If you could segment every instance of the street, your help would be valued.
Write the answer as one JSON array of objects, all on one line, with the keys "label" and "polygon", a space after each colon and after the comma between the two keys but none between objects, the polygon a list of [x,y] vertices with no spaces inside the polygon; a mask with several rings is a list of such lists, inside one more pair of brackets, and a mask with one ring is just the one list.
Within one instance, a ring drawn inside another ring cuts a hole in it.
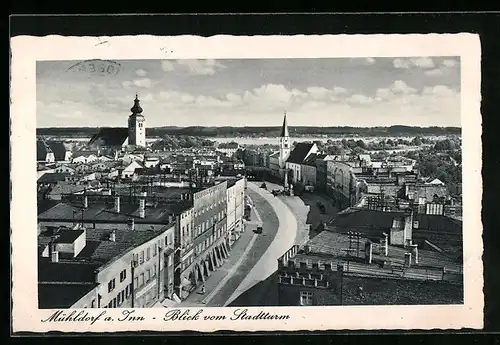
[{"label": "street", "polygon": [[[268,191],[259,187],[261,184],[248,183],[248,192],[250,196],[255,195],[250,193],[254,192],[267,201],[276,215],[279,222],[279,226],[275,235],[269,246],[265,252],[255,258],[260,258],[256,264],[248,271],[244,279],[232,294],[225,302],[224,306],[228,305],[240,295],[260,282],[265,280],[273,274],[277,269],[277,259],[286,251],[294,245],[297,234],[297,221],[293,213],[280,198],[274,196]],[[262,218],[264,222],[266,217],[262,212]],[[264,234],[267,232],[264,227]]]},{"label": "street", "polygon": [[[253,202],[252,218],[247,227],[246,232],[252,233],[261,218],[263,229],[263,234],[254,235],[256,238],[254,243],[231,274],[231,276],[210,301],[206,305],[212,307],[220,307],[225,305],[228,300],[248,275],[251,270],[255,266],[274,240],[278,230],[279,221],[277,216],[269,202],[253,189],[250,182],[247,193]],[[231,256],[241,256],[244,249],[235,250],[237,246],[234,246],[231,252]]]}]

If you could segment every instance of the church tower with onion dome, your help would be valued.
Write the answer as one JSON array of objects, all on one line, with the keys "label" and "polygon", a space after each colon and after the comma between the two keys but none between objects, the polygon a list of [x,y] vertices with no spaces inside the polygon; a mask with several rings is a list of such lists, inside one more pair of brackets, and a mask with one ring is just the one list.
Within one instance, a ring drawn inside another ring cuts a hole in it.
[{"label": "church tower with onion dome", "polygon": [[140,105],[137,93],[133,106],[131,109],[132,114],[129,116],[128,123],[128,134],[129,132],[128,144],[133,146],[140,147],[146,147],[146,135],[145,118],[142,114],[143,110]]}]

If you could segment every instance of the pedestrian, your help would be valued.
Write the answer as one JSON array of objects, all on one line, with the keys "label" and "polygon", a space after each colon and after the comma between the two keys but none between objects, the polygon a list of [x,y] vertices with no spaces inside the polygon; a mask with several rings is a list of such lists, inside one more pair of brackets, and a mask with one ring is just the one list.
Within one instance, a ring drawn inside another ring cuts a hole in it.
[{"label": "pedestrian", "polygon": [[205,285],[203,285],[201,289],[201,294],[205,294]]}]

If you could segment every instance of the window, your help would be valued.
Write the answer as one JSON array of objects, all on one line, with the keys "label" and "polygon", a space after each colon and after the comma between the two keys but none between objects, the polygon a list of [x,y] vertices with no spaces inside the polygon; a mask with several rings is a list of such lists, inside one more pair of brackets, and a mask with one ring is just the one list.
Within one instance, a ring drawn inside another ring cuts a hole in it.
[{"label": "window", "polygon": [[107,306],[108,308],[112,308],[112,301],[110,301]]},{"label": "window", "polygon": [[139,264],[143,264],[144,262],[144,251],[141,251],[139,259]]},{"label": "window", "polygon": [[151,256],[151,249],[148,247],[146,251],[146,261],[150,260]]},{"label": "window", "polygon": [[143,286],[144,284],[144,273],[141,273],[140,276],[139,282],[140,286]]},{"label": "window", "polygon": [[108,284],[108,293],[114,290],[115,286],[115,279],[113,279],[109,281]]},{"label": "window", "polygon": [[123,282],[126,278],[126,270],[122,270],[124,271],[120,272],[120,282]]},{"label": "window", "polygon": [[136,290],[139,286],[139,278],[137,277],[135,277],[134,282],[134,286]]},{"label": "window", "polygon": [[149,282],[151,279],[151,273],[150,269],[147,269],[146,282]]},{"label": "window", "polygon": [[117,296],[117,305],[120,305],[122,302],[122,295],[120,292]]},{"label": "window", "polygon": [[92,299],[91,304],[91,308],[95,308],[95,299]]},{"label": "window", "polygon": [[156,276],[156,272],[157,268],[156,264],[153,265],[152,276],[155,277]]},{"label": "window", "polygon": [[112,306],[113,304],[113,308],[116,308],[117,304],[117,298],[115,297],[112,302],[113,302]]},{"label": "window", "polygon": [[153,247],[153,256],[156,256],[157,255],[158,247],[157,243],[155,243]]},{"label": "window", "polygon": [[313,304],[313,292],[303,291],[301,292],[300,293],[300,305],[303,306],[312,306]]}]

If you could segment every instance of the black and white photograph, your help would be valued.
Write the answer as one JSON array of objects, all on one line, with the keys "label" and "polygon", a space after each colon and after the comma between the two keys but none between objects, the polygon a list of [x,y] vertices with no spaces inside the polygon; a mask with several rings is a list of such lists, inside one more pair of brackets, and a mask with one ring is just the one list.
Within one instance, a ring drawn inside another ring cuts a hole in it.
[{"label": "black and white photograph", "polygon": [[234,308],[229,314],[236,320],[270,320],[285,322],[289,317],[281,307],[464,306],[467,281],[464,225],[464,154],[463,65],[461,54],[428,54],[415,55],[333,57],[211,58],[108,58],[36,60],[36,117],[32,143],[36,142],[36,235],[36,288],[37,309],[57,310],[51,321],[67,320],[70,310],[115,309],[130,310],[153,309],[161,315],[176,310],[194,314],[198,308]]}]

